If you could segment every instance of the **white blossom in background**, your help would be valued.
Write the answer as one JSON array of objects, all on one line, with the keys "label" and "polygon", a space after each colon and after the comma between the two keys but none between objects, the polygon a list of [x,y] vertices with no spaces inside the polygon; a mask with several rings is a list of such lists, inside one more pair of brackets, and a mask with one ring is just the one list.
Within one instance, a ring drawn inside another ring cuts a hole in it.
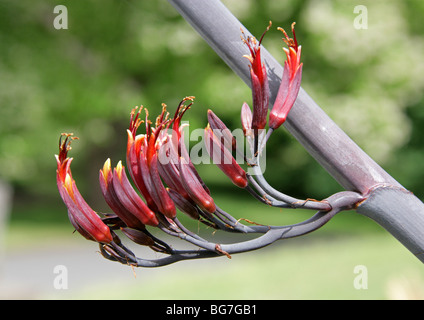
[{"label": "white blossom in background", "polygon": [[[301,23],[315,40],[314,54],[318,54],[320,59],[331,65],[341,73],[345,70],[346,76],[354,79],[354,83],[346,88],[346,92],[334,94],[330,88],[326,88],[320,83],[310,81],[306,74],[304,78],[304,86],[309,93],[328,114],[368,153],[377,161],[384,163],[400,147],[408,141],[411,130],[409,121],[405,113],[405,108],[421,97],[424,84],[422,55],[424,44],[422,39],[408,34],[407,22],[401,12],[406,4],[401,1],[362,1],[361,5],[366,6],[368,29],[355,29],[353,22],[359,13],[355,14],[353,9],[359,4],[354,1],[323,1],[309,1],[303,12]],[[333,80],[337,86],[337,77]]]}]

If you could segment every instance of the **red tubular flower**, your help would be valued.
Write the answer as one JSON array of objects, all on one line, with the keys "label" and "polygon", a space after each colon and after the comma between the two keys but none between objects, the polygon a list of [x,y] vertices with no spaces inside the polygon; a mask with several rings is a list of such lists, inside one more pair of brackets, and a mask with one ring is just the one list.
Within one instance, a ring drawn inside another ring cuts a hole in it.
[{"label": "red tubular flower", "polygon": [[150,237],[143,232],[138,230],[126,228],[121,228],[121,231],[130,239],[135,243],[145,246],[154,247],[155,245],[155,241]]},{"label": "red tubular flower", "polygon": [[190,217],[196,220],[199,220],[199,214],[195,205],[191,200],[184,197],[178,192],[173,190],[174,189],[169,189],[168,191],[171,197],[176,205],[178,209],[186,214]]},{"label": "red tubular flower", "polygon": [[231,153],[214,133],[209,125],[205,129],[205,142],[206,148],[209,154],[213,161],[231,180],[234,184],[241,188],[245,188],[248,184],[248,182],[245,171],[239,166],[234,158]]},{"label": "red tubular flower", "polygon": [[190,198],[195,203],[203,210],[207,212],[212,213],[216,211],[216,207],[213,199],[210,194],[209,190],[200,177],[197,171],[191,161],[189,157],[188,152],[183,143],[184,139],[181,137],[179,144],[180,155],[179,162],[179,170],[183,186]]},{"label": "red tubular flower", "polygon": [[193,171],[191,166],[187,163],[185,159],[180,158],[180,172],[183,184],[185,189],[188,193],[193,201],[203,210],[207,212],[212,213],[216,211],[216,207],[213,199],[207,191],[203,187],[203,186],[197,178],[197,174]]},{"label": "red tubular flower", "polygon": [[182,117],[191,105],[191,103],[187,106],[183,105],[185,101],[189,100],[193,101],[194,97],[190,96],[183,99],[180,103],[175,113],[172,123],[172,133],[168,134],[166,131],[162,131],[163,134],[157,139],[159,140],[158,147],[158,167],[160,175],[169,188],[177,192],[186,199],[189,201],[190,197],[182,184],[179,169],[179,144],[183,128],[180,124]]},{"label": "red tubular flower", "polygon": [[109,206],[128,227],[138,229],[144,229],[144,225],[158,226],[158,221],[154,212],[145,204],[132,187],[125,173],[125,171],[120,161],[112,173],[110,165],[110,160],[107,159],[102,170],[100,170],[99,177],[100,185],[105,199]]},{"label": "red tubular flower", "polygon": [[278,93],[269,117],[269,127],[274,130],[283,124],[297,97],[300,87],[302,75],[302,71],[303,63],[300,63],[301,53],[301,46],[299,46],[296,37],[294,28],[295,22],[292,26],[293,39],[288,36],[284,29],[278,28],[284,33],[285,39],[283,39],[289,48],[283,48],[286,54],[287,58],[284,64],[284,71]]},{"label": "red tubular flower", "polygon": [[165,187],[163,184],[159,174],[158,166],[157,153],[154,154],[148,159],[142,152],[140,156],[140,167],[143,174],[143,178],[147,188],[150,194],[154,200],[159,212],[163,214],[167,217],[173,219],[176,215],[176,209],[174,203],[167,192]]},{"label": "red tubular flower", "polygon": [[156,147],[156,136],[160,133],[157,129],[156,132],[151,132],[145,145],[141,150],[139,157],[139,163],[145,185],[149,193],[154,201],[159,211],[167,217],[173,219],[176,215],[176,209],[174,203],[167,192],[165,187],[162,182],[159,172],[158,165],[158,157]]},{"label": "red tubular flower", "polygon": [[247,45],[250,52],[249,56],[245,56],[251,63],[250,67],[251,81],[252,87],[253,109],[252,127],[253,128],[256,136],[259,129],[264,129],[267,123],[267,119],[269,100],[269,87],[266,69],[265,65],[262,64],[260,50],[261,43],[265,34],[271,28],[271,21],[258,42],[255,37],[242,37],[243,42]]},{"label": "red tubular flower", "polygon": [[231,132],[223,122],[213,111],[209,109],[208,112],[208,122],[210,127],[214,132],[217,135],[219,135],[219,138],[224,140],[225,146],[229,149],[234,151],[237,147],[237,143],[236,139]]},{"label": "red tubular flower", "polygon": [[190,199],[189,195],[185,190],[182,184],[179,170],[178,166],[179,158],[177,151],[177,147],[174,146],[172,140],[176,140],[174,136],[170,136],[166,142],[164,142],[158,151],[159,160],[158,163],[158,170],[161,177],[169,188],[177,192],[186,199]]},{"label": "red tubular flower", "polygon": [[135,113],[136,109],[133,109],[131,113],[130,125],[127,131],[128,136],[127,145],[127,151],[126,160],[128,168],[129,173],[137,188],[143,196],[147,204],[153,211],[157,211],[157,207],[154,201],[146,187],[140,167],[139,162],[139,157],[141,152],[141,148],[145,146],[145,135],[141,134],[136,136],[137,129],[142,122],[139,118],[140,113],[142,109],[142,107]]},{"label": "red tubular flower", "polygon": [[156,212],[160,212],[169,218],[174,218],[176,215],[176,209],[174,204],[163,184],[158,171],[157,138],[164,126],[168,121],[165,114],[166,108],[164,106],[161,114],[156,121],[156,127],[152,129],[148,118],[148,114],[146,110],[146,134],[136,136],[137,129],[141,123],[139,119],[140,109],[136,114],[134,109],[131,114],[130,126],[128,130],[127,155],[127,160],[130,174],[139,190],[143,195],[150,209]]},{"label": "red tubular flower", "polygon": [[215,205],[209,190],[200,177],[189,157],[188,152],[184,144],[183,129],[181,122],[182,117],[192,104],[192,103],[185,107],[184,103],[188,100],[193,101],[194,97],[186,97],[180,103],[172,121],[172,135],[164,134],[159,141],[159,148],[158,153],[161,160],[158,162],[160,175],[168,186],[168,192],[175,204],[179,209],[195,219],[200,218],[195,205],[207,212],[213,213],[216,209]]},{"label": "red tubular flower", "polygon": [[[71,134],[62,134],[59,145],[59,155],[56,155],[57,165],[56,178],[59,192],[64,202],[68,209],[68,216],[72,224],[79,233],[89,240],[96,241],[102,243],[111,243],[113,239],[109,228],[98,215],[85,201],[78,190],[72,176],[70,165],[73,159],[67,157],[67,153],[70,149],[70,142],[76,138],[71,138]],[[65,140],[62,142],[62,136],[66,136]]]}]

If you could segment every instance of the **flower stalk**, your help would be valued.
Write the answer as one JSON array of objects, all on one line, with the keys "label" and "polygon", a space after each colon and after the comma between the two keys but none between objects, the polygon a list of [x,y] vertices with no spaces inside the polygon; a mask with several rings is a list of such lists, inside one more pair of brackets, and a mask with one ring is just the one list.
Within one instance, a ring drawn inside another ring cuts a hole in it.
[{"label": "flower stalk", "polygon": [[[193,103],[194,97],[190,96],[181,100],[172,119],[164,103],[154,123],[150,121],[147,109],[143,107],[133,109],[130,114],[130,122],[127,130],[126,167],[119,161],[114,169],[108,158],[99,172],[99,181],[103,195],[113,214],[105,213],[103,219],[87,204],[79,193],[70,171],[71,160],[67,155],[70,148],[71,135],[64,135],[65,141],[60,140],[57,162],[57,181],[59,192],[68,210],[70,222],[85,238],[98,242],[101,254],[109,260],[141,267],[156,267],[183,260],[224,256],[231,258],[232,254],[254,250],[270,245],[276,241],[309,233],[321,227],[340,211],[352,208],[361,198],[355,193],[343,192],[320,201],[310,199],[300,200],[284,194],[271,187],[266,181],[261,170],[259,159],[272,132],[284,122],[298,94],[303,66],[300,62],[301,48],[298,44],[292,24],[293,39],[282,29],[288,49],[284,49],[286,54],[285,71],[276,100],[267,120],[270,96],[267,72],[261,57],[261,42],[271,26],[271,21],[259,41],[242,33],[242,40],[251,52],[248,56],[252,88],[253,110],[244,102],[241,111],[241,124],[243,132],[253,151],[253,159],[248,162],[244,151],[238,148],[237,140],[221,119],[210,109],[207,114],[208,124],[204,130],[205,149],[216,166],[237,186],[245,190],[255,199],[268,206],[283,208],[303,208],[319,211],[309,219],[297,224],[285,226],[270,226],[235,217],[218,206],[212,193],[200,176],[190,157],[189,151],[184,142],[184,125],[180,120]],[[187,228],[179,218],[180,212],[216,231],[239,233],[252,233],[260,235],[251,240],[228,244],[222,244],[207,240]],[[118,231],[136,244],[150,247],[154,251],[162,253],[167,256],[154,260],[140,259],[120,241]],[[151,233],[150,228],[162,231],[169,236],[186,241],[201,249],[181,250],[175,249]],[[234,158],[234,153],[243,155],[249,174]],[[145,131],[140,134],[139,129],[144,122]],[[268,135],[263,134],[268,122],[269,128]],[[141,119],[142,109],[145,113],[145,119]]]}]

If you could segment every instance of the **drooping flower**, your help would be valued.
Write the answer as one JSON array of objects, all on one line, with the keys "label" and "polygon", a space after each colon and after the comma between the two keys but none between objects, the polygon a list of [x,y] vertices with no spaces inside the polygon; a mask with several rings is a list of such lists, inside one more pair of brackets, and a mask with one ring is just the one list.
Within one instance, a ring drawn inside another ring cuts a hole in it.
[{"label": "drooping flower", "polygon": [[[104,223],[100,217],[86,202],[78,190],[75,182],[72,177],[70,166],[73,158],[68,158],[67,154],[70,149],[70,144],[73,139],[72,134],[62,134],[59,143],[59,155],[56,155],[57,165],[56,178],[59,192],[68,210],[68,216],[71,223],[79,233],[89,240],[96,241],[100,243],[111,243],[113,239],[109,227]],[[63,142],[63,137],[66,137]]]},{"label": "drooping flower", "polygon": [[269,117],[269,127],[274,130],[276,129],[284,123],[298,95],[300,88],[302,73],[303,63],[300,62],[301,54],[301,47],[297,41],[294,27],[295,23],[293,23],[291,27],[294,38],[290,38],[283,28],[277,28],[284,33],[283,41],[287,44],[288,48],[283,48],[286,54],[287,58],[284,64],[284,69],[282,79],[277,96]]},{"label": "drooping flower", "polygon": [[261,43],[264,36],[271,26],[271,21],[258,42],[255,37],[251,36],[247,37],[243,34],[242,40],[247,46],[250,52],[250,55],[244,55],[250,62],[250,70],[252,90],[253,110],[253,114],[251,127],[254,131],[255,136],[258,135],[258,130],[265,128],[267,121],[269,98],[270,93],[266,68],[261,59]]},{"label": "drooping flower", "polygon": [[180,192],[178,192],[173,189],[168,189],[168,191],[171,197],[179,210],[191,217],[192,219],[199,220],[199,213],[196,206],[194,202],[190,201],[192,199],[187,199],[186,197],[182,196]]},{"label": "drooping flower", "polygon": [[215,135],[218,135],[219,139],[222,139],[226,147],[230,150],[235,151],[237,148],[237,143],[236,139],[228,128],[224,123],[213,111],[209,109],[208,112],[208,121],[210,128],[214,131]]},{"label": "drooping flower", "polygon": [[190,198],[192,200],[203,210],[209,213],[214,213],[216,210],[216,206],[214,201],[210,194],[210,191],[205,186],[194,167],[189,160],[188,153],[184,151],[184,146],[182,149],[183,151],[180,158],[179,167],[181,179],[182,183]]},{"label": "drooping flower", "polygon": [[245,188],[248,184],[247,176],[245,172],[235,160],[232,154],[226,146],[224,142],[215,135],[213,130],[208,125],[205,129],[204,133],[206,149],[212,159],[214,164],[218,166],[224,174],[228,176],[234,184],[241,188]]}]

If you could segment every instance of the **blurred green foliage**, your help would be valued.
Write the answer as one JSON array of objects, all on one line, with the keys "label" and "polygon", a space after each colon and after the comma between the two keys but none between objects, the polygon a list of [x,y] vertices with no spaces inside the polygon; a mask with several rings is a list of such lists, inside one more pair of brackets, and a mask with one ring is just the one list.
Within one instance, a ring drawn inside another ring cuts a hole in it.
[{"label": "blurred green foliage", "polygon": [[[211,107],[232,129],[239,128],[240,109],[243,101],[251,102],[250,89],[231,71],[165,0],[148,1],[144,0],[72,0],[19,1],[3,0],[0,8],[0,178],[13,184],[20,196],[33,196],[43,200],[50,196],[58,198],[55,183],[55,155],[60,132],[73,132],[80,138],[72,150],[74,176],[83,192],[94,199],[99,190],[97,186],[98,170],[109,156],[114,164],[125,157],[126,133],[130,111],[135,106],[145,105],[153,116],[160,111],[162,102],[167,104],[171,114],[182,97],[196,95],[196,102],[186,116],[192,129],[206,126],[206,110]],[[282,1],[226,0],[223,1],[253,34],[260,35],[272,19],[274,27],[280,26],[289,29],[291,22],[296,21],[297,36],[302,45],[304,68],[303,87],[317,102],[351,137],[400,182],[420,197],[424,198],[424,144],[421,139],[424,128],[424,64],[422,59],[424,46],[423,4],[421,0],[362,1],[368,10],[368,29],[356,29],[354,25],[356,1],[335,0],[292,0]],[[267,153],[267,177],[274,186],[296,196],[322,198],[341,189],[283,128],[272,137]],[[217,191],[236,188],[213,166],[199,166],[202,177]],[[262,44],[283,63],[281,34],[274,28],[267,35]],[[56,5],[65,5],[68,10],[68,30],[56,30],[53,25]]]}]

